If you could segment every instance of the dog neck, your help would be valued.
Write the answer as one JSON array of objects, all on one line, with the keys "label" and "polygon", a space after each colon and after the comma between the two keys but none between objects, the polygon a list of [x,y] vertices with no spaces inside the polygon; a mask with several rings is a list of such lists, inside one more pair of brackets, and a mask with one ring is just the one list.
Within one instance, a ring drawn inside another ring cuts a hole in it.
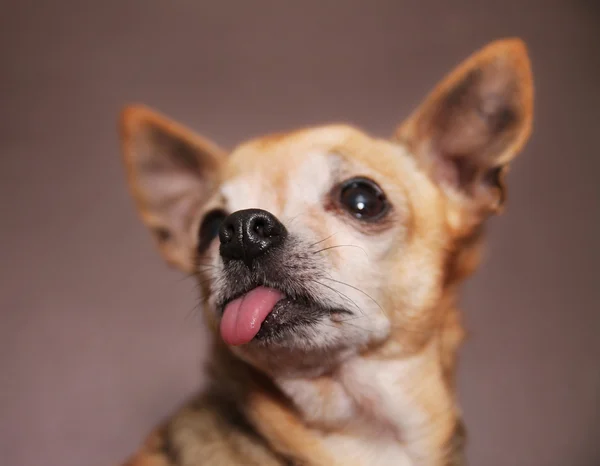
[{"label": "dog neck", "polygon": [[[453,337],[446,332],[456,332],[455,328],[448,328],[434,336],[416,352],[400,354],[393,344],[384,345],[377,350],[350,358],[342,363],[331,373],[310,379],[279,377],[274,382],[292,401],[306,425],[319,432],[325,444],[336,457],[360,458],[363,464],[451,465],[449,458],[457,455],[456,435],[460,430],[459,422],[460,416],[455,399],[453,385],[453,367],[448,367],[457,349],[448,347]],[[397,458],[404,458],[404,463],[399,463]]]}]

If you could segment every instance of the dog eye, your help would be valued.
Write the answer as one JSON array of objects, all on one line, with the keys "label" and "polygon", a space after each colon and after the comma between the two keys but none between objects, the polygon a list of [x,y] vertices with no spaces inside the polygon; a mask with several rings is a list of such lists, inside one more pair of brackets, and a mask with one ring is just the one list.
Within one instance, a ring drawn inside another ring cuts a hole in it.
[{"label": "dog eye", "polygon": [[220,226],[227,215],[224,211],[216,209],[206,213],[199,230],[199,234],[198,251],[201,252],[208,248],[210,244],[218,235]]},{"label": "dog eye", "polygon": [[358,219],[369,221],[377,220],[387,213],[389,205],[384,192],[375,182],[366,178],[355,178],[347,181],[342,184],[340,192],[340,202],[344,209]]}]

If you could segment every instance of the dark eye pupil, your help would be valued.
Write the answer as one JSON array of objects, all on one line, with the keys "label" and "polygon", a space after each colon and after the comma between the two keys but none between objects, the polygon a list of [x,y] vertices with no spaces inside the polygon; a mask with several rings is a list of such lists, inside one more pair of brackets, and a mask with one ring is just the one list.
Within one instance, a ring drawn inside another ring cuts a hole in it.
[{"label": "dark eye pupil", "polygon": [[199,237],[198,250],[201,251],[205,250],[218,235],[221,224],[226,217],[226,213],[220,210],[213,210],[205,216],[200,228]]},{"label": "dark eye pupil", "polygon": [[364,179],[356,179],[348,182],[342,187],[341,196],[341,202],[345,209],[359,219],[372,219],[384,213],[387,207],[387,201],[383,192],[374,182]]}]

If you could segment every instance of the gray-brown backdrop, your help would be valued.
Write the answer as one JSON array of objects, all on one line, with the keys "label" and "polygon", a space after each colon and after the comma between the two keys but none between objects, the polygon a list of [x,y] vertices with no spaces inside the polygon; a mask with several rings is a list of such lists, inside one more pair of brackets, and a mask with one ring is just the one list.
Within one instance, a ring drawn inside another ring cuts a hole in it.
[{"label": "gray-brown backdrop", "polygon": [[2,263],[0,270],[0,463],[4,466],[96,466],[113,464],[132,450],[147,430],[201,384],[199,365],[207,337],[197,316],[194,285],[162,266],[127,194],[119,158],[114,120],[121,105],[132,100],[148,103],[228,146],[260,133],[331,121],[347,121],[386,136],[447,70],[486,42],[509,34],[524,37],[530,46],[537,87],[536,123],[533,138],[511,172],[508,214],[493,222],[487,262],[467,287],[464,302],[471,338],[464,350],[460,374],[461,397],[470,434],[469,455],[474,466],[596,466],[600,463],[600,297],[596,266],[599,255],[600,2],[591,0],[415,1],[278,1],[104,0],[95,2],[4,0],[0,9],[0,208]]}]

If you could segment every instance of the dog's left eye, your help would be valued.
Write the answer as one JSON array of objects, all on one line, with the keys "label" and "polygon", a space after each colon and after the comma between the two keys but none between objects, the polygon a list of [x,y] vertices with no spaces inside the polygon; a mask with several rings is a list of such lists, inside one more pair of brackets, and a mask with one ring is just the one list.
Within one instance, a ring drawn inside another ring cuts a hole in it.
[{"label": "dog's left eye", "polygon": [[387,213],[389,206],[387,199],[384,192],[376,183],[369,179],[365,178],[353,178],[343,183],[340,192],[340,203],[348,212],[358,219],[372,221],[377,220]]},{"label": "dog's left eye", "polygon": [[218,235],[220,227],[223,221],[228,216],[225,212],[216,208],[206,214],[199,229],[198,246],[198,251],[203,252]]}]

